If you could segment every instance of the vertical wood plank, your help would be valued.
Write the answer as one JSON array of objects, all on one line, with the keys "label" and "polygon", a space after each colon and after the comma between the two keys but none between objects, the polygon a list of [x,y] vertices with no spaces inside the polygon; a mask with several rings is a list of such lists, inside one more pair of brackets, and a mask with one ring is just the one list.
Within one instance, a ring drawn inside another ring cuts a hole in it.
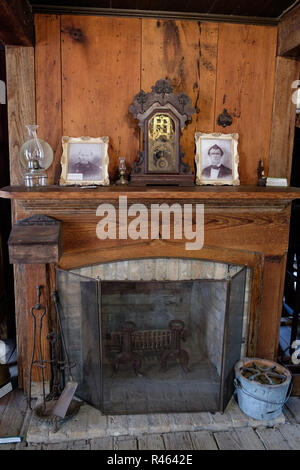
[{"label": "vertical wood plank", "polygon": [[262,294],[258,332],[256,356],[271,360],[276,360],[279,340],[280,322],[282,308],[282,304],[284,281],[284,277],[286,262],[286,256],[281,257],[265,257],[264,262],[262,289]]},{"label": "vertical wood plank", "polygon": [[27,349],[26,332],[24,332],[24,325],[26,325],[26,295],[24,294],[25,288],[25,270],[24,265],[14,265],[14,285],[15,305],[16,327],[16,335],[17,353],[18,371],[18,381],[19,387],[23,388],[25,386],[26,378],[26,370],[27,356],[28,354]]},{"label": "vertical wood plank", "polygon": [[250,357],[255,357],[256,355],[257,340],[259,317],[259,314],[261,298],[262,274],[263,272],[263,257],[260,255],[256,255],[256,262],[251,270],[249,287],[250,291],[249,308],[249,317],[247,329],[247,355]]},{"label": "vertical wood plank", "polygon": [[220,23],[219,28],[218,59],[216,97],[216,119],[225,107],[233,118],[233,122],[231,126],[224,128],[215,124],[215,132],[234,133],[239,133],[239,155],[240,159],[239,168],[240,180],[242,184],[257,184],[257,170],[259,158],[263,160],[264,166],[267,172],[270,143],[271,123],[273,100],[277,29],[275,27]]},{"label": "vertical wood plank", "polygon": [[[37,304],[37,286],[42,285],[40,304],[47,309],[42,321],[41,339],[42,355],[44,360],[49,358],[50,354],[49,347],[49,343],[46,337],[49,332],[49,328],[48,324],[49,318],[49,313],[47,308],[48,304],[48,279],[46,265],[42,264],[31,265],[29,264],[25,266],[25,274],[26,282],[25,286],[26,290],[26,322],[27,328],[22,327],[23,334],[27,343],[27,350],[28,354],[26,368],[26,379],[24,388],[28,391],[29,375],[29,368],[34,341],[33,328],[33,319],[29,310]],[[33,310],[36,317],[36,334],[35,338],[36,344],[36,349],[34,357],[34,360],[39,360],[38,338],[39,330],[39,323],[42,311],[38,310]],[[41,371],[39,367],[34,366],[32,369],[32,381],[41,381]],[[45,380],[49,379],[50,375],[50,369],[48,364],[45,370]]]},{"label": "vertical wood plank", "polygon": [[287,178],[290,182],[292,158],[293,154],[294,136],[296,113],[296,104],[292,100],[292,94],[296,92],[296,87],[292,90],[292,84],[295,80],[299,80],[300,69],[300,65],[298,61],[292,59],[281,57],[277,57],[276,62],[275,85],[272,122],[270,151],[269,160],[269,169],[268,176],[275,177]]},{"label": "vertical wood plank", "polygon": [[35,34],[36,38],[35,57],[36,99],[37,124],[39,125],[38,136],[49,143],[53,150],[54,154],[54,162],[47,172],[48,176],[48,184],[58,183],[60,174],[60,162],[62,150],[61,140],[62,132],[61,82],[62,81],[61,70],[60,16],[54,15],[35,14]]},{"label": "vertical wood plank", "polygon": [[[35,102],[34,52],[33,47],[6,46],[7,102],[9,141],[10,165],[10,183],[16,185],[20,185],[24,184],[23,170],[19,161],[19,151],[22,144],[27,137],[26,124],[32,124],[36,123]],[[27,356],[26,332],[24,330],[24,322],[26,306],[25,297],[25,271],[23,265],[14,266],[15,313],[16,321],[18,356],[18,366],[19,372],[18,377],[19,385],[23,387],[23,369]],[[12,201],[12,223],[22,217],[22,210],[17,202]]]},{"label": "vertical wood plank", "polygon": [[116,177],[119,156],[124,156],[130,167],[136,157],[138,149],[138,134],[137,125],[133,117],[128,110],[134,96],[140,89],[140,50],[141,24],[139,19],[118,18],[83,16],[62,16],[62,66],[63,82],[62,86],[63,108],[63,134],[71,136],[89,135],[94,137],[108,135],[110,140],[109,149],[110,164],[109,169],[110,177]]},{"label": "vertical wood plank", "polygon": [[192,21],[142,19],[142,57],[141,86],[144,91],[149,92],[156,81],[162,78],[166,78],[170,80],[175,92],[184,92],[192,99],[192,103],[196,110],[191,122],[183,132],[181,143],[182,149],[186,156],[185,161],[189,162],[192,172],[194,168],[194,157],[195,153],[194,138],[195,131],[212,132],[214,128],[216,69],[218,34],[218,24],[212,23],[204,23]]},{"label": "vertical wood plank", "polygon": [[13,185],[23,184],[24,180],[23,175],[23,171],[19,161],[19,151],[22,144],[27,137],[26,124],[34,124],[36,120],[35,107],[35,89],[34,66],[34,49],[31,47],[20,47],[6,46],[6,53],[7,81],[7,94],[8,116],[10,164],[10,183]]}]

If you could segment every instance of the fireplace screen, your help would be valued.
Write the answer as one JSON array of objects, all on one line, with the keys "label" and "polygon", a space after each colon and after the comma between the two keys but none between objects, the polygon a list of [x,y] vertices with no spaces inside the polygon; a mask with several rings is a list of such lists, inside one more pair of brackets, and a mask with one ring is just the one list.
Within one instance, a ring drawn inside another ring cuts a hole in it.
[{"label": "fireplace screen", "polygon": [[58,293],[63,320],[64,333],[71,360],[76,364],[73,370],[74,379],[79,382],[78,396],[108,414],[210,411],[224,410],[233,392],[233,366],[240,358],[242,336],[246,269],[242,268],[232,277],[222,280],[152,281],[103,281],[84,277],[67,271],[57,270]]}]

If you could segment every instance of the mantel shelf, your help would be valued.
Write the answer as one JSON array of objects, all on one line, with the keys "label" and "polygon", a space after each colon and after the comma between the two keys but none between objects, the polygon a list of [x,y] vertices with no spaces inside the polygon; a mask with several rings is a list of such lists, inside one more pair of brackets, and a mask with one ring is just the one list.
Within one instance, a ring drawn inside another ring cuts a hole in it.
[{"label": "mantel shelf", "polygon": [[247,186],[203,186],[185,187],[163,186],[132,186],[120,187],[112,185],[111,186],[92,188],[51,186],[28,189],[22,186],[13,186],[5,187],[0,190],[0,197],[3,198],[23,201],[36,200],[54,201],[81,200],[97,201],[118,199],[119,196],[126,196],[132,200],[200,200],[198,201],[211,200],[232,203],[235,201],[250,201],[288,202],[296,199],[300,199],[300,188],[288,187],[269,187]]}]

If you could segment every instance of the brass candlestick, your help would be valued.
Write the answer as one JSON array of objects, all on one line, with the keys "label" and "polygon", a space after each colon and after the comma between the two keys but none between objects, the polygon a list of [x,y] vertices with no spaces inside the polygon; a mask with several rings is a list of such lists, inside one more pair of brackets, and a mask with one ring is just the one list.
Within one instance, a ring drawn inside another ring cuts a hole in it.
[{"label": "brass candlestick", "polygon": [[127,177],[126,176],[126,165],[125,158],[121,157],[119,159],[119,173],[120,177],[119,178],[116,182],[117,185],[127,185],[129,182]]}]

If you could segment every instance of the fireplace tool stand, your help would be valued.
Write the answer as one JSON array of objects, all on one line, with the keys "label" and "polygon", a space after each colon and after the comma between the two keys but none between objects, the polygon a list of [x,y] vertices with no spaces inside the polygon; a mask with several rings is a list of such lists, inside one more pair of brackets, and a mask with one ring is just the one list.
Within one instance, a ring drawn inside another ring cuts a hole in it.
[{"label": "fireplace tool stand", "polygon": [[[31,410],[32,408],[31,401],[32,379],[32,370],[34,366],[39,367],[41,371],[43,401],[42,409],[45,413],[46,407],[45,380],[44,374],[45,364],[48,362],[43,359],[41,342],[42,334],[43,319],[46,313],[46,308],[40,304],[41,292],[42,286],[38,285],[36,289],[37,289],[37,301],[35,305],[30,309],[30,313],[32,317],[33,321],[33,344],[32,353],[29,371],[29,384],[28,405]],[[36,351],[38,349],[38,359],[35,359]],[[37,336],[37,320],[38,322],[38,339]]]},{"label": "fireplace tool stand", "polygon": [[[43,318],[46,316],[46,308],[40,304],[41,291],[42,286],[37,286],[37,303],[29,310],[33,319],[33,346],[29,374],[29,387],[28,406],[32,410],[31,401],[32,379],[32,370],[34,366],[39,367],[41,371],[42,387],[42,403],[33,409],[35,414],[38,418],[51,422],[53,426],[53,432],[58,431],[58,421],[74,416],[78,411],[82,403],[81,401],[73,399],[78,384],[72,378],[71,370],[76,364],[70,362],[62,330],[61,320],[56,292],[55,291],[52,295],[57,315],[60,331],[60,335],[52,331],[46,336],[50,343],[51,353],[51,360],[47,361],[43,359],[41,343],[42,339]],[[51,365],[51,371],[50,392],[46,397],[45,386],[45,376],[44,371],[47,363]],[[59,370],[64,372],[68,369],[69,381],[61,392],[59,381]],[[64,361],[59,361],[57,353],[57,349],[59,338],[60,340],[64,355]],[[34,358],[38,350],[38,359]]]}]

